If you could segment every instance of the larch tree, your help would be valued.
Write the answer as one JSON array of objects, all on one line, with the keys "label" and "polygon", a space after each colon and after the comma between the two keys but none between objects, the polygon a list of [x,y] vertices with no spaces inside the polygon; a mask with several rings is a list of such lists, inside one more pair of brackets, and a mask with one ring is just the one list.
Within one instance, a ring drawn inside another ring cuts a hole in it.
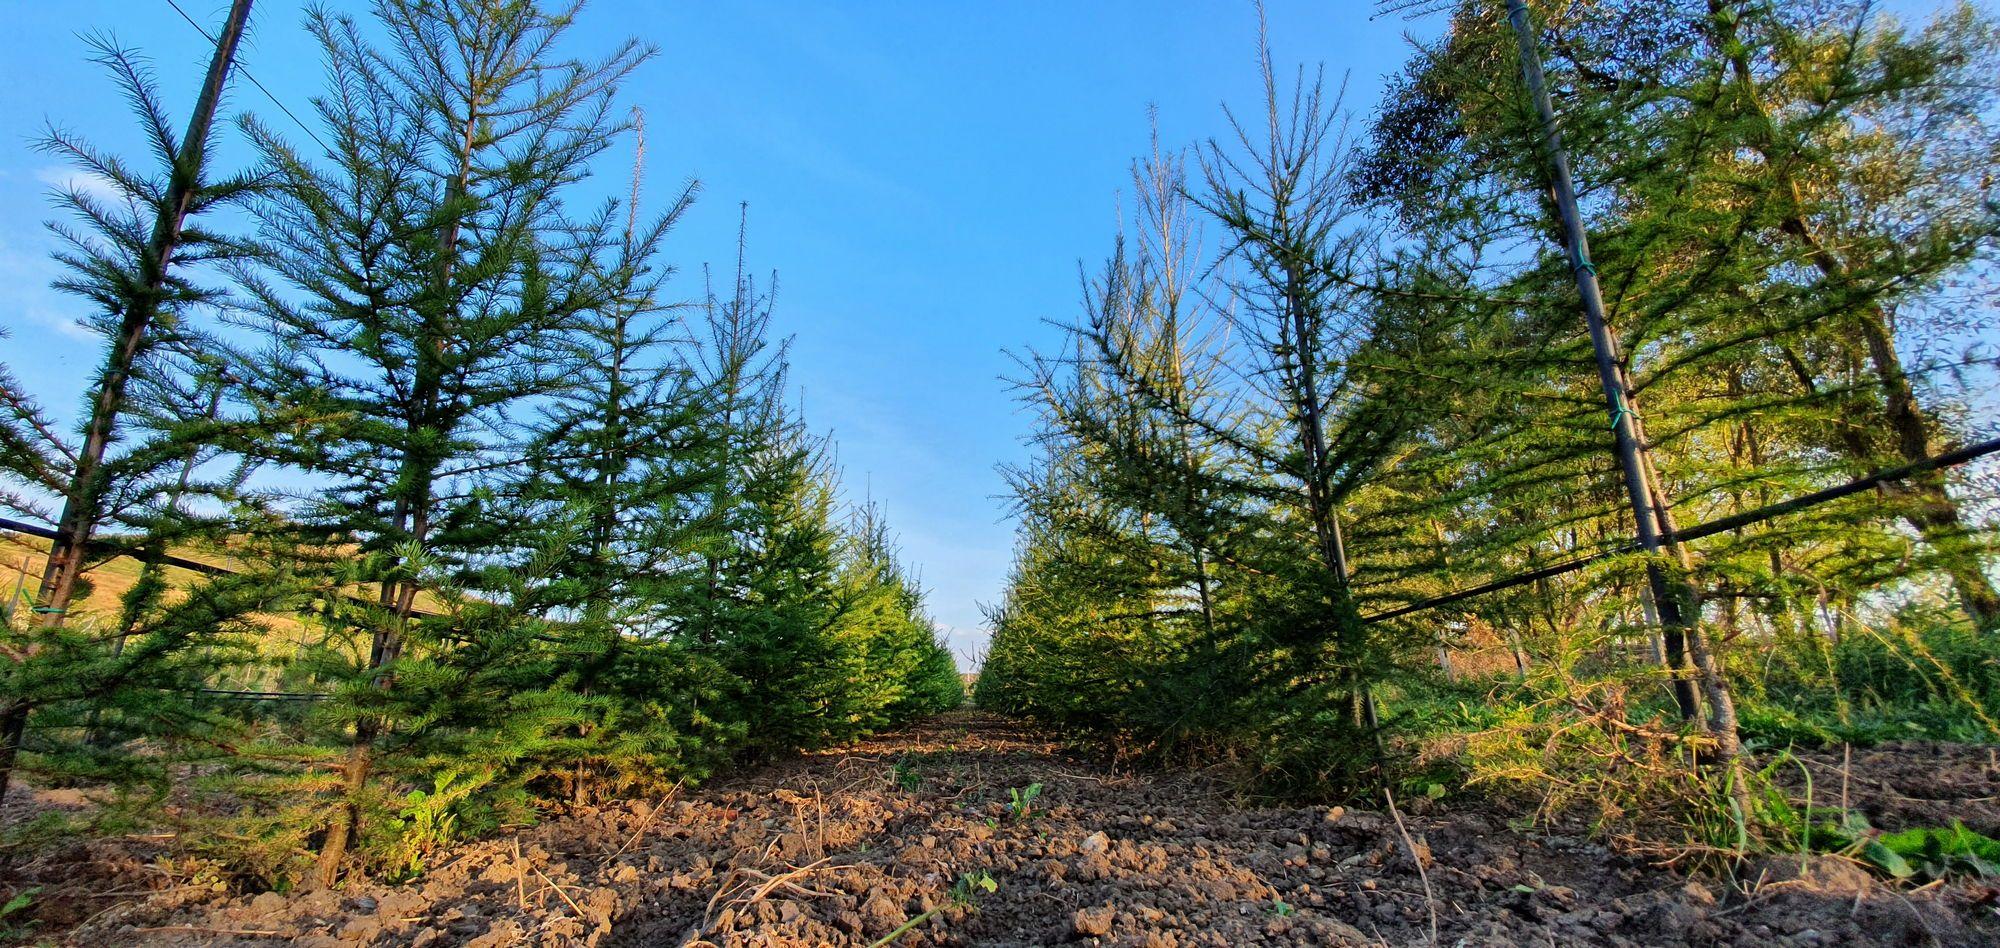
[{"label": "larch tree", "polygon": [[618,259],[626,245],[613,212],[577,215],[568,204],[592,163],[628,126],[612,110],[618,86],[651,52],[630,40],[595,61],[566,58],[557,50],[580,5],[384,0],[373,12],[379,45],[353,19],[318,10],[308,16],[329,72],[329,91],[314,101],[329,148],[323,156],[304,154],[259,122],[245,123],[272,180],[272,194],[256,206],[268,263],[241,276],[253,305],[244,322],[269,343],[242,372],[277,403],[314,406],[327,419],[274,445],[276,457],[326,479],[329,490],[304,518],[329,542],[357,544],[358,555],[331,587],[375,589],[372,604],[330,595],[328,622],[361,638],[357,648],[330,653],[321,670],[341,696],[334,718],[344,725],[347,748],[319,846],[316,883],[333,884],[368,805],[370,779],[385,749],[413,747],[419,732],[439,723],[431,689],[452,680],[433,673],[405,683],[413,641],[430,655],[480,656],[481,644],[454,626],[456,609],[425,598],[447,579],[462,584],[482,550],[504,546],[481,475],[521,452],[506,413],[563,387],[556,343],[591,316],[630,305],[639,261]]},{"label": "larch tree", "polygon": [[[9,677],[18,677],[44,648],[39,635],[59,636],[93,555],[98,531],[116,516],[109,498],[173,462],[157,450],[113,451],[128,413],[128,390],[162,339],[161,326],[216,298],[190,276],[198,267],[242,254],[239,244],[189,223],[203,213],[243,197],[255,182],[245,177],[215,179],[209,167],[209,139],[250,14],[251,0],[235,0],[225,21],[184,132],[177,135],[146,69],[133,55],[107,40],[95,41],[99,62],[111,71],[133,107],[159,169],[151,175],[63,130],[51,129],[40,145],[108,184],[115,198],[106,200],[73,186],[58,201],[82,226],[53,226],[66,248],[57,257],[69,272],[56,285],[94,307],[87,324],[106,337],[101,365],[93,377],[77,439],[66,438],[46,416],[10,384],[5,419],[8,473],[19,479],[28,492],[4,494],[9,504],[40,514],[39,496],[56,497],[55,532],[35,599],[33,628],[7,648]],[[11,681],[0,704],[0,796],[8,785],[36,702],[29,681]]]}]

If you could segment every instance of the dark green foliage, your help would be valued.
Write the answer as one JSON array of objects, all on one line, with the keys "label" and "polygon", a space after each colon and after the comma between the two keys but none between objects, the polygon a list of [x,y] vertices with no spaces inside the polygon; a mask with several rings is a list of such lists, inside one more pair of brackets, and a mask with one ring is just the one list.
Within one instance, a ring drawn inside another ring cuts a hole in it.
[{"label": "dark green foliage", "polygon": [[906,694],[889,704],[888,713],[893,718],[899,720],[956,709],[965,704],[967,698],[963,680],[951,651],[925,623],[911,623],[926,634],[910,646],[917,656],[906,677]]},{"label": "dark green foliage", "polygon": [[[70,131],[52,126],[36,144],[105,186],[102,193],[75,186],[54,196],[65,219],[51,223],[63,272],[54,285],[84,304],[79,323],[100,340],[98,370],[88,379],[76,431],[65,431],[0,366],[0,510],[57,526],[38,590],[25,585],[0,608],[0,788],[4,789],[21,751],[29,769],[57,778],[112,778],[165,786],[164,760],[132,751],[131,741],[195,738],[211,734],[216,718],[199,698],[201,686],[245,662],[261,629],[253,613],[296,603],[299,586],[271,556],[270,511],[241,490],[246,470],[204,467],[229,448],[259,435],[264,421],[222,411],[216,345],[194,322],[226,296],[204,281],[205,268],[243,259],[250,251],[243,240],[210,229],[205,215],[255,196],[254,175],[214,176],[205,145],[233,47],[221,48],[185,135],[175,132],[144,61],[107,38],[93,37],[94,61],[110,71],[131,107],[150,153],[142,166],[103,152]],[[170,596],[158,557],[169,543],[240,554],[245,575],[201,578]],[[113,614],[84,614],[93,583],[79,572],[122,556],[145,564]]]},{"label": "dark green foliage", "polygon": [[[332,884],[353,871],[401,880],[426,871],[438,848],[569,805],[669,790],[743,758],[838,744],[963,702],[963,686],[875,509],[843,514],[827,441],[808,430],[787,387],[784,345],[767,339],[771,300],[743,274],[704,308],[675,305],[660,243],[697,192],[691,184],[650,220],[639,216],[636,168],[629,205],[577,206],[578,185],[635,125],[612,118],[619,83],[651,54],[632,42],[595,61],[565,58],[575,5],[383,0],[367,21],[318,10],[308,16],[331,80],[317,106],[321,152],[296,147],[255,118],[241,123],[262,159],[255,175],[197,192],[196,207],[246,198],[257,226],[249,238],[188,231],[186,263],[227,266],[232,293],[175,280],[131,385],[129,449],[109,460],[102,521],[130,531],[101,536],[92,563],[135,557],[140,576],[117,610],[29,632],[27,607],[6,606],[7,669],[6,694],[38,708],[27,756],[34,769],[132,788],[135,812],[171,790],[195,796],[182,837],[248,888]],[[71,193],[65,205],[103,233],[71,237],[72,289],[114,313],[156,187],[63,136],[51,140],[133,198],[129,215]],[[54,437],[41,411],[1,372],[9,509],[47,520],[40,497],[65,491],[61,448],[14,451]],[[113,56],[163,154],[173,151],[148,89],[126,59]],[[199,553],[228,571],[190,584],[166,560]],[[260,467],[312,485],[295,493],[253,489]],[[193,318],[223,310],[229,346]]]}]

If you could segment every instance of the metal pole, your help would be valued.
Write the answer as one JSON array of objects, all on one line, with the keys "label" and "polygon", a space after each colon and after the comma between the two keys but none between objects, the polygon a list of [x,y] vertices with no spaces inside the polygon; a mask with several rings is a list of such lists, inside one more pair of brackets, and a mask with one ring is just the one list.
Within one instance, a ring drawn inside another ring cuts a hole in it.
[{"label": "metal pole", "polygon": [[[1609,332],[1602,295],[1576,197],[1576,190],[1542,67],[1535,32],[1524,0],[1507,0],[1508,16],[1518,41],[1524,78],[1542,126],[1543,145],[1549,164],[1550,184],[1568,259],[1578,289],[1615,440],[1615,452],[1622,470],[1641,550],[1655,555],[1664,549],[1660,519],[1632,405],[1620,365],[1617,341]],[[1673,587],[1655,562],[1648,562],[1647,573],[1665,636],[1676,702],[1684,720],[1693,720],[1700,714],[1693,684],[1681,673],[1684,632],[1693,617],[1684,614],[1692,599]]]}]

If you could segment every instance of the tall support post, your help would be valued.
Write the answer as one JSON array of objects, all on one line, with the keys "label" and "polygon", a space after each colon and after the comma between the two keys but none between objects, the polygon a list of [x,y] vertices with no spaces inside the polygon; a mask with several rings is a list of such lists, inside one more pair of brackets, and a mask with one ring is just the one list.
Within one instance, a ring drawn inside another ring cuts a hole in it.
[{"label": "tall support post", "polygon": [[[83,442],[75,463],[34,606],[38,625],[47,628],[61,625],[71,604],[90,540],[102,516],[104,460],[124,405],[126,388],[166,291],[169,274],[192,203],[201,185],[200,176],[211,127],[252,8],[252,0],[234,0],[217,41],[207,73],[170,170],[166,191],[157,209],[149,241],[137,262],[138,284],[124,306],[117,337],[112,341],[92,399]],[[27,700],[15,696],[0,708],[0,801],[4,797],[32,708]]]},{"label": "tall support post", "polygon": [[1675,652],[1685,650],[1709,704],[1706,724],[1716,744],[1716,758],[1732,766],[1740,750],[1732,695],[1699,629],[1699,606],[1686,582],[1670,579],[1658,564],[1660,554],[1671,551],[1685,568],[1687,555],[1677,542],[1669,544],[1648,451],[1623,372],[1617,340],[1609,330],[1603,299],[1576,196],[1576,189],[1540,59],[1537,37],[1525,0],[1507,0],[1508,17],[1518,42],[1524,79],[1540,122],[1552,196],[1591,341],[1640,546],[1649,556],[1647,576],[1665,636],[1676,701],[1685,720],[1696,720],[1700,714],[1693,681],[1689,681]]}]

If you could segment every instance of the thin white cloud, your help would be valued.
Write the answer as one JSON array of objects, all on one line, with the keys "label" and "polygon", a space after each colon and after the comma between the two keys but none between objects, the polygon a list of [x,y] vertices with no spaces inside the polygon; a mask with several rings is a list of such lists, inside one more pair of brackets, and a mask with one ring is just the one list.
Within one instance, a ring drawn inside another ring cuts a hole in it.
[{"label": "thin white cloud", "polygon": [[31,328],[53,332],[74,340],[96,342],[98,337],[76,321],[76,314],[81,308],[74,299],[56,291],[50,285],[60,271],[60,267],[39,247],[17,245],[0,238],[0,319],[11,328]]},{"label": "thin white cloud", "polygon": [[25,314],[29,322],[51,330],[70,339],[88,342],[99,342],[101,337],[78,321],[73,315],[57,313],[39,306],[31,306],[26,309]]},{"label": "thin white cloud", "polygon": [[33,176],[36,180],[59,192],[77,191],[98,200],[110,202],[122,201],[124,196],[111,180],[97,174],[61,165],[52,165],[34,169]]}]

